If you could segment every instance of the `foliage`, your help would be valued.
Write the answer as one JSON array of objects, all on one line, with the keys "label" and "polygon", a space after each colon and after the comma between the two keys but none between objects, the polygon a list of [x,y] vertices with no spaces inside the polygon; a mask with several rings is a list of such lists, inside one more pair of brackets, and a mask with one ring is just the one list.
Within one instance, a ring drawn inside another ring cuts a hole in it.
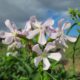
[{"label": "foliage", "polygon": [[[32,40],[26,39],[26,36],[18,34],[17,37],[21,38],[19,39],[22,45],[22,46],[18,48],[17,46],[18,44],[15,46],[11,46],[12,43],[9,44],[11,45],[5,44],[7,45],[0,43],[0,80],[79,80],[77,73],[76,75],[75,64],[75,58],[76,60],[75,56],[78,55],[79,55],[80,52],[80,30],[76,30],[79,32],[79,34],[75,43],[72,43],[67,41],[69,47],[67,48],[66,49],[65,53],[62,57],[65,55],[65,57],[67,57],[71,59],[72,59],[72,64],[73,64],[71,68],[73,69],[69,71],[66,71],[65,66],[62,61],[63,60],[65,59],[63,57],[61,61],[58,61],[50,59],[50,61],[51,65],[49,69],[45,70],[43,70],[43,66],[42,62],[44,61],[41,61],[38,67],[35,67],[34,62],[35,57],[38,55],[39,54],[36,54],[33,50],[32,52],[32,47],[35,47],[33,46],[37,43],[38,39],[38,36],[40,35],[38,35],[34,38]],[[70,9],[71,18],[74,20],[74,24],[69,28],[66,34],[68,35],[69,33],[75,25],[76,25],[80,26],[80,20],[79,22],[80,15],[80,11],[78,10]],[[62,48],[66,46],[62,45],[59,47],[58,45],[58,48],[54,50],[54,49],[50,52],[54,52],[62,50],[61,51],[63,52]],[[53,40],[49,38],[47,43],[50,42],[55,41],[55,39],[53,39]],[[44,49],[45,45],[44,43],[44,45],[40,45],[40,48]],[[12,37],[14,37],[14,35],[12,35],[16,33],[12,33],[11,36]],[[7,47],[8,45],[8,49]],[[58,50],[59,49],[61,50]]]}]

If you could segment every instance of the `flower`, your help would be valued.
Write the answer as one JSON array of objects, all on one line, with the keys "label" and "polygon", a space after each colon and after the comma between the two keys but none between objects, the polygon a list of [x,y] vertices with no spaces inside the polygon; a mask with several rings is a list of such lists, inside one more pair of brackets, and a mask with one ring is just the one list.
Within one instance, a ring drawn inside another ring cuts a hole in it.
[{"label": "flower", "polygon": [[20,43],[22,42],[16,41],[14,42],[8,46],[8,50],[13,49],[13,51],[16,47],[18,49],[24,46]]},{"label": "flower", "polygon": [[32,23],[32,30],[29,31],[27,38],[30,39],[34,38],[37,34],[39,34],[39,38],[38,43],[42,45],[46,44],[47,40],[46,39],[46,33],[47,35],[49,31],[47,31],[48,29],[46,28],[52,28],[53,23],[54,25],[54,20],[53,19],[49,19],[47,20],[43,23],[36,20]]},{"label": "flower", "polygon": [[68,47],[68,45],[66,43],[67,40],[71,42],[74,42],[78,39],[76,37],[72,37],[65,34],[64,31],[65,30],[70,28],[71,27],[71,23],[67,22],[63,24],[63,27],[62,25],[62,21],[63,23],[64,19],[60,19],[62,20],[59,20],[58,24],[58,28],[56,29],[57,33],[57,37],[55,41],[58,42],[60,43],[58,44],[64,45],[62,46]]},{"label": "flower", "polygon": [[23,30],[22,29],[22,33],[26,35],[27,36],[29,31],[32,29],[32,22],[33,24],[36,20],[36,17],[35,16],[31,16],[29,20],[30,21],[27,21],[25,26]]},{"label": "flower", "polygon": [[54,48],[55,48],[55,44],[54,46],[49,43],[48,43],[43,51],[40,49],[39,44],[34,45],[32,49],[34,52],[38,53],[38,57],[35,57],[34,59],[34,63],[37,68],[39,66],[37,65],[41,62],[39,61],[43,61],[43,70],[48,70],[50,66],[50,62],[49,62],[48,58],[53,59],[57,61],[59,61],[61,59],[61,55],[60,52],[49,53],[50,50]]},{"label": "flower", "polygon": [[0,37],[5,39],[2,41],[4,44],[11,44],[12,42],[17,40],[18,42],[19,38],[18,36],[17,38],[17,34],[21,33],[20,32],[17,28],[15,24],[9,20],[7,19],[5,22],[6,27],[11,31],[9,32],[0,32]]},{"label": "flower", "polygon": [[16,57],[18,54],[18,52],[16,51],[14,52],[7,52],[6,54],[7,58],[8,56],[12,56]]}]

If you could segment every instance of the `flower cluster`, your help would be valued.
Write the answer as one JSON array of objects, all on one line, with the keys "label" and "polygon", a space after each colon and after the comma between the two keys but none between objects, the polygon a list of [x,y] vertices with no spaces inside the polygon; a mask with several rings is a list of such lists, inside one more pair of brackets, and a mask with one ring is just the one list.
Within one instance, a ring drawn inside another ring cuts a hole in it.
[{"label": "flower cluster", "polygon": [[[6,32],[2,31],[0,33],[0,38],[2,38],[2,42],[7,45],[8,45],[8,49],[15,48],[15,47],[18,48],[24,47],[24,45],[26,45],[21,43],[21,38],[24,38],[20,36],[24,36],[27,40],[32,40],[32,42],[34,38],[35,42],[33,46],[32,44],[32,47],[31,47],[33,52],[37,53],[37,56],[35,56],[34,61],[35,66],[38,67],[39,63],[42,62],[43,66],[43,70],[47,70],[50,68],[50,64],[51,65],[49,60],[52,59],[57,61],[61,61],[60,60],[62,57],[61,52],[63,52],[66,50],[64,49],[68,47],[67,42],[67,41],[74,42],[75,42],[77,38],[76,37],[72,37],[65,34],[65,30],[69,29],[71,27],[71,23],[67,22],[63,23],[64,19],[60,19],[58,22],[58,27],[56,28],[52,27],[54,26],[54,20],[50,18],[45,21],[46,22],[38,21],[35,16],[32,16],[26,23],[26,24],[24,28],[24,29],[19,30],[14,23],[9,20],[6,20],[5,23],[6,27],[9,28],[10,32]],[[13,53],[9,52],[7,54],[8,56]]]}]

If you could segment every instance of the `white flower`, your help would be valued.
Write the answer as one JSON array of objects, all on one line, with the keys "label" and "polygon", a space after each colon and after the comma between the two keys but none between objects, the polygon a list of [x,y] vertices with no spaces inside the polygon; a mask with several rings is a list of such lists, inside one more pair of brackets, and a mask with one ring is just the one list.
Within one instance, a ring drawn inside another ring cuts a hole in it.
[{"label": "white flower", "polygon": [[0,32],[0,38],[4,38],[3,43],[6,44],[11,44],[13,41],[18,40],[19,40],[19,37],[17,37],[17,34],[20,33],[17,29],[16,25],[14,23],[7,19],[5,22],[6,27],[11,31],[9,32]]},{"label": "white flower", "polygon": [[67,22],[63,24],[63,27],[62,25],[62,21],[63,23],[64,19],[61,19],[58,23],[58,28],[56,29],[57,31],[57,37],[59,37],[55,40],[57,41],[61,44],[66,47],[68,47],[68,44],[67,46],[66,42],[68,39],[70,42],[74,42],[78,39],[76,37],[72,37],[67,35],[65,35],[64,30],[69,29],[71,27],[71,23]]},{"label": "white flower", "polygon": [[26,35],[27,36],[29,31],[32,29],[32,24],[36,21],[37,21],[35,16],[31,16],[29,20],[30,21],[27,21],[25,26],[23,30],[22,29],[22,34]]},{"label": "white flower", "polygon": [[30,39],[34,38],[37,34],[39,34],[39,38],[38,43],[42,45],[46,44],[47,40],[46,39],[46,34],[48,33],[47,30],[48,26],[50,29],[54,23],[54,20],[50,19],[49,19],[43,23],[42,22],[38,22],[36,19],[36,21],[32,23],[32,26],[33,30],[30,30],[28,34],[30,34],[26,37],[29,39]]},{"label": "white flower", "polygon": [[52,45],[50,44],[52,43],[48,43],[45,48],[44,51],[41,50],[39,46],[39,44],[34,45],[32,49],[34,52],[38,53],[38,57],[35,58],[34,61],[35,66],[38,67],[39,62],[42,61],[43,61],[43,70],[48,70],[50,66],[50,62],[49,62],[48,58],[53,59],[57,61],[59,61],[61,59],[61,55],[60,52],[50,53],[48,52],[52,49],[55,48],[55,44],[54,46]]},{"label": "white flower", "polygon": [[16,57],[18,53],[17,51],[15,52],[8,52],[7,51],[6,56],[11,56],[9,55]]},{"label": "white flower", "polygon": [[14,42],[8,46],[8,50],[12,49],[19,48],[23,47],[21,43],[22,42],[16,41]]}]

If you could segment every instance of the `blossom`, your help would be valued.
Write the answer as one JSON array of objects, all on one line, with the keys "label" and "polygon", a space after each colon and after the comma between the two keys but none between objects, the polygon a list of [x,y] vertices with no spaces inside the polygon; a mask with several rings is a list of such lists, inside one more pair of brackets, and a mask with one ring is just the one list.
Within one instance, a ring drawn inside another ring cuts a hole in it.
[{"label": "blossom", "polygon": [[48,59],[48,58],[53,59],[57,61],[59,61],[61,59],[61,55],[60,52],[49,53],[50,50],[54,48],[55,48],[55,44],[53,47],[50,43],[48,43],[43,51],[40,49],[39,44],[34,45],[32,49],[32,50],[38,54],[38,55],[39,56],[34,58],[34,63],[37,68],[39,64],[42,60],[43,62],[43,70],[48,70],[51,64],[50,63]]},{"label": "blossom", "polygon": [[[52,26],[54,24],[54,20],[53,19],[49,19],[47,20],[43,23],[39,21],[36,20],[32,23],[32,30],[30,30],[27,37],[28,39],[31,39],[34,38],[37,35],[39,34],[39,39],[38,39],[38,43],[42,45],[46,44],[47,40],[46,40],[46,35],[49,34],[49,31],[48,31],[49,28],[52,28]],[[48,28],[48,29],[47,28]]]},{"label": "blossom", "polygon": [[13,52],[8,52],[7,51],[6,56],[11,56],[9,55],[16,57],[18,53],[17,51]]},{"label": "blossom", "polygon": [[17,49],[23,47],[24,46],[20,43],[22,42],[16,41],[14,42],[8,46],[8,50],[13,49],[13,51],[16,47]]},{"label": "blossom", "polygon": [[14,41],[18,41],[19,39],[19,37],[17,37],[17,34],[21,33],[20,32],[17,28],[15,24],[9,20],[7,19],[5,22],[6,27],[11,31],[9,32],[0,32],[0,38],[1,38],[5,39],[3,41],[4,44],[10,44]]},{"label": "blossom", "polygon": [[36,20],[37,21],[35,16],[31,16],[29,20],[30,21],[27,21],[25,26],[23,30],[22,28],[22,34],[26,35],[27,36],[29,31],[32,29],[32,22],[33,24]]},{"label": "blossom", "polygon": [[59,20],[58,24],[58,28],[56,29],[57,33],[57,37],[55,41],[57,42],[55,43],[58,43],[66,47],[68,47],[68,45],[66,43],[67,40],[71,42],[74,42],[78,39],[76,37],[72,37],[65,34],[64,31],[65,30],[69,29],[71,27],[71,23],[67,22],[65,22],[62,26],[62,21],[63,23],[64,19],[60,19],[62,20]]}]

